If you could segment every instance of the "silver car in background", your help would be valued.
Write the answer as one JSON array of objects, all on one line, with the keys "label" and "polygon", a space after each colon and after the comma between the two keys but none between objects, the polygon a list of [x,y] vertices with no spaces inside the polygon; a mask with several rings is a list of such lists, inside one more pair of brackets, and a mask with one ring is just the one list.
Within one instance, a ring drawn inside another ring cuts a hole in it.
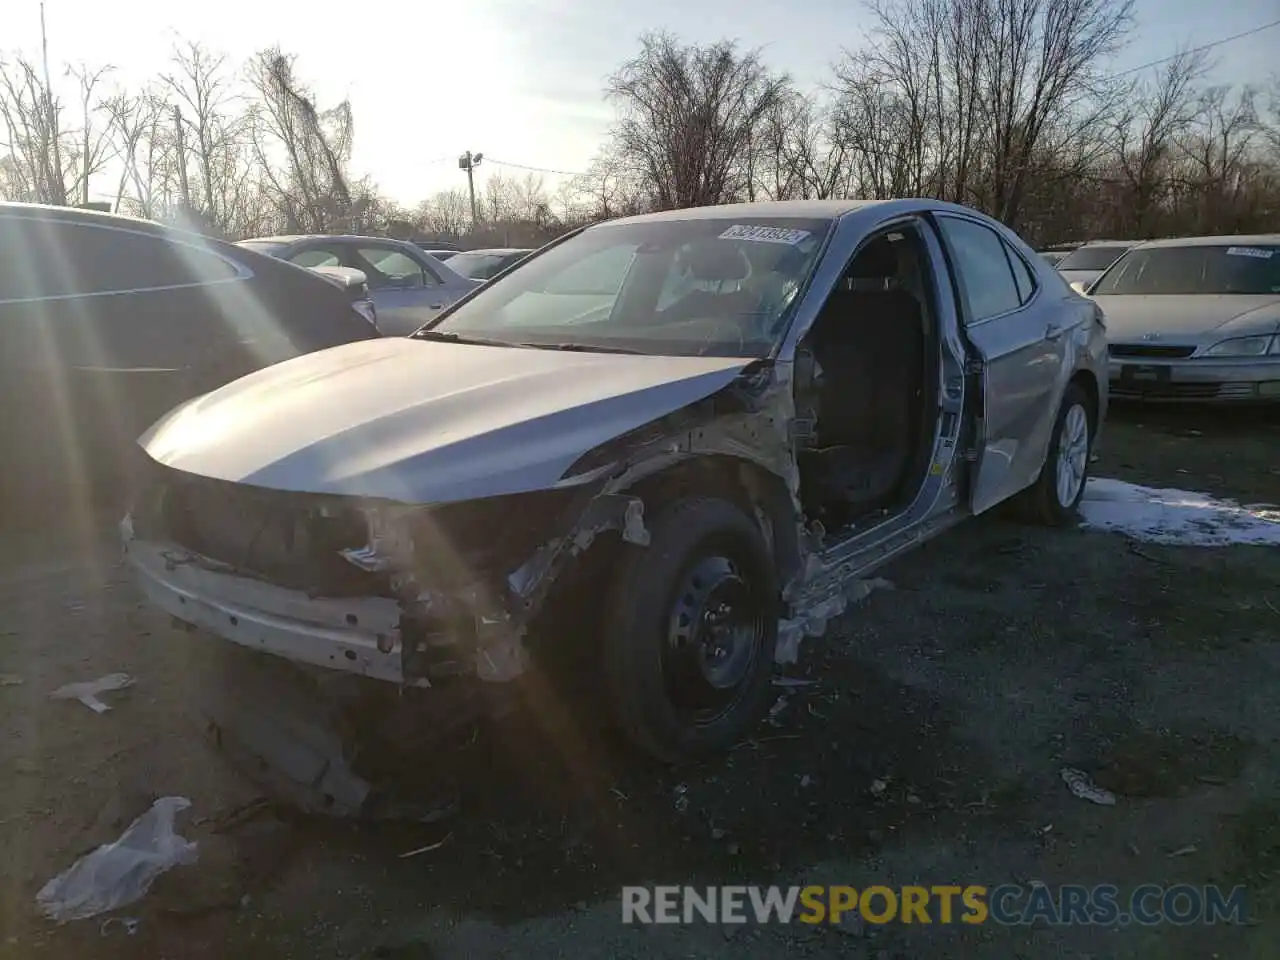
[{"label": "silver car in background", "polygon": [[1112,397],[1159,401],[1280,401],[1280,234],[1249,236],[1187,238],[1152,241],[1137,246],[1115,263],[1089,291],[1107,316],[1109,341],[1109,375]]},{"label": "silver car in background", "polygon": [[385,335],[396,336],[409,334],[434,318],[446,307],[475,288],[478,282],[462,276],[412,243],[386,238],[338,235],[309,235],[265,237],[241,241],[240,246],[307,268],[337,267],[360,271],[364,276],[376,311],[379,330]]}]

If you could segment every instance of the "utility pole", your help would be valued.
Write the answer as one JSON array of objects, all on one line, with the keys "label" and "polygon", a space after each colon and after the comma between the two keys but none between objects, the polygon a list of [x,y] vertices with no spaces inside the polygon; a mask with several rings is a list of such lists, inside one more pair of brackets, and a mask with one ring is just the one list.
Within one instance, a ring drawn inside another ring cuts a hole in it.
[{"label": "utility pole", "polygon": [[483,153],[473,153],[469,150],[459,157],[458,167],[467,172],[472,220],[472,229],[474,230],[478,224],[478,215],[474,184],[474,169],[482,162]]}]

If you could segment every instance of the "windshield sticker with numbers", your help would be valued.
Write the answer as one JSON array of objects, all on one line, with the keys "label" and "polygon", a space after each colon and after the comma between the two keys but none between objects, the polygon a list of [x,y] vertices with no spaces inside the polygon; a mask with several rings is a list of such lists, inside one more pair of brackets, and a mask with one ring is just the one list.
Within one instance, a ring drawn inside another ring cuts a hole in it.
[{"label": "windshield sticker with numbers", "polygon": [[1236,256],[1249,257],[1261,259],[1270,259],[1276,251],[1262,248],[1244,247],[1229,247],[1226,252],[1228,256]]},{"label": "windshield sticker with numbers", "polygon": [[797,245],[812,235],[809,231],[774,227],[743,225],[733,225],[719,235],[721,239],[740,240],[769,243],[777,243],[789,245]]}]

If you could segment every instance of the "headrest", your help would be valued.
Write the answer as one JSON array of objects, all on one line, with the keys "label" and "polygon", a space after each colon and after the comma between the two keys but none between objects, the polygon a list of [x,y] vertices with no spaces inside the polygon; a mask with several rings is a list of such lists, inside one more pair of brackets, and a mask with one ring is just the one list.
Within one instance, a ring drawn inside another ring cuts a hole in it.
[{"label": "headrest", "polygon": [[885,237],[878,237],[860,251],[855,258],[848,275],[850,279],[857,280],[875,279],[880,280],[896,277],[898,270],[898,255],[892,243]]},{"label": "headrest", "polygon": [[750,265],[745,256],[734,243],[717,238],[711,240],[696,242],[683,251],[682,258],[692,277],[697,280],[712,282],[724,282],[742,280],[750,275]]}]

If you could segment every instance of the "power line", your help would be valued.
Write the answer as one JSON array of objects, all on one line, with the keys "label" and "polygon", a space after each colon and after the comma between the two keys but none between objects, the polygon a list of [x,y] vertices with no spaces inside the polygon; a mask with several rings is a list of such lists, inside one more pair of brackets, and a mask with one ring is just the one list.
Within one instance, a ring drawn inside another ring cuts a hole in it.
[{"label": "power line", "polygon": [[487,161],[493,164],[529,171],[567,176],[582,176],[582,172],[553,169],[503,161],[502,160],[489,157]]},{"label": "power line", "polygon": [[1201,52],[1280,26],[1280,19],[1258,26],[1246,31],[1159,59],[1111,75],[1112,78],[1119,78],[1170,62],[1184,56]]}]

